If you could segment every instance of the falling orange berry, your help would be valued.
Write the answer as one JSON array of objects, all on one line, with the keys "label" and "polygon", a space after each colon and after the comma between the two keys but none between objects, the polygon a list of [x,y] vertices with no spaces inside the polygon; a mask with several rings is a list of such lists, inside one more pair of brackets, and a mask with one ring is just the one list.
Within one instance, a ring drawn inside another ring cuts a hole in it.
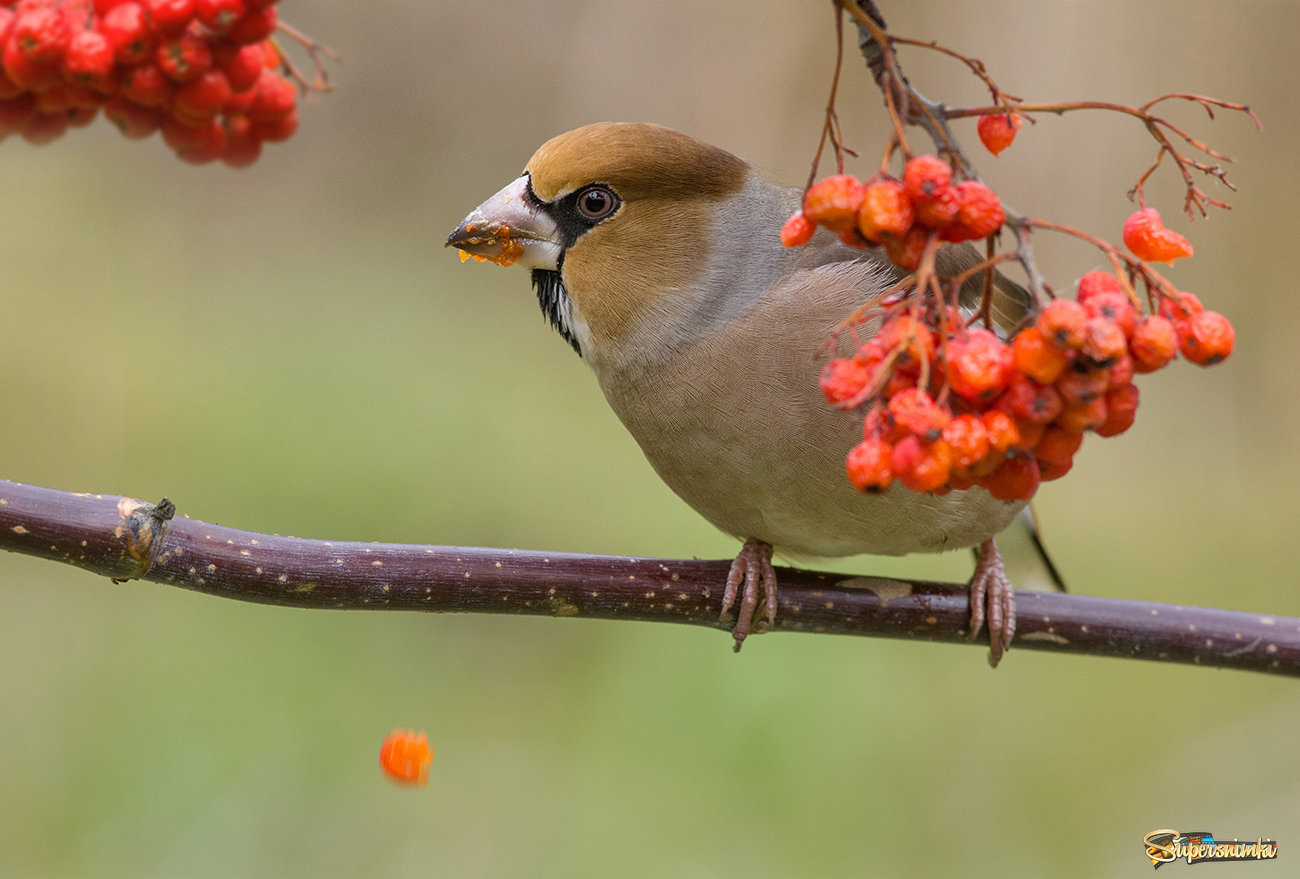
[{"label": "falling orange berry", "polygon": [[432,750],[423,731],[417,733],[411,730],[395,729],[384,740],[380,754],[380,765],[388,776],[396,782],[413,785],[426,785],[428,778],[428,772],[432,762]]}]

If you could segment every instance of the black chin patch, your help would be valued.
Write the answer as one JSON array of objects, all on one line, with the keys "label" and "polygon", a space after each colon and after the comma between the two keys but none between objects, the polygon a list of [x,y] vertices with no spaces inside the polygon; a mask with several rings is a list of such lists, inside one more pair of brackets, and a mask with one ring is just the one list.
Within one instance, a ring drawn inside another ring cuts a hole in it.
[{"label": "black chin patch", "polygon": [[571,326],[571,304],[559,272],[555,270],[533,269],[531,275],[541,309],[551,325],[570,345],[581,358],[582,352]]}]

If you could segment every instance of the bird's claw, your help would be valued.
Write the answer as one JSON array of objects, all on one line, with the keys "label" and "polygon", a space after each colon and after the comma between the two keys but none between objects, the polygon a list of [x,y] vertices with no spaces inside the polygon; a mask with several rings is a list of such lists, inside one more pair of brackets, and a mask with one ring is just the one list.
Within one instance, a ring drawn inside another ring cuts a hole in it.
[{"label": "bird's claw", "polygon": [[[735,651],[739,652],[746,637],[751,633],[764,633],[774,628],[777,608],[776,576],[771,562],[773,546],[763,541],[752,538],[747,540],[729,569],[724,593],[720,619],[726,621],[739,591],[741,599],[736,621],[732,630]],[[764,594],[763,614],[757,616],[760,591]]]},{"label": "bird's claw", "polygon": [[1002,557],[994,541],[991,537],[979,546],[974,573],[969,584],[970,598],[970,640],[975,640],[987,619],[990,646],[989,661],[991,666],[996,667],[1005,651],[1009,651],[1016,627],[1015,594],[1006,573]]}]

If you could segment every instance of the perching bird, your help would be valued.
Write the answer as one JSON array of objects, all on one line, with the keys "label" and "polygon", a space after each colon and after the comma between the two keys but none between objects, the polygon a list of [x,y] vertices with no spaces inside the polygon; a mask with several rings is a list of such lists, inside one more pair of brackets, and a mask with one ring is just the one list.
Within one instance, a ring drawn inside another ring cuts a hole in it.
[{"label": "perching bird", "polygon": [[[999,501],[979,487],[940,495],[913,492],[897,484],[881,494],[860,494],[847,481],[843,455],[862,436],[858,421],[828,406],[818,390],[818,351],[839,322],[871,296],[905,276],[877,250],[854,250],[824,230],[802,248],[783,248],[777,232],[802,201],[800,190],[770,184],[740,157],[657,125],[603,123],[555,136],[535,153],[520,176],[471,212],[446,242],[476,256],[529,267],[542,310],[556,330],[592,368],[608,401],[668,486],[718,528],[745,541],[725,584],[722,617],[742,598],[733,631],[737,649],[748,633],[772,628],[778,604],[771,552],[800,556],[891,555],[979,547],[971,589],[971,638],[988,622],[993,664],[1009,646],[1015,629],[1014,596],[993,537],[1011,523],[1025,504]],[[999,277],[995,290],[994,311],[1007,329],[1024,316],[1029,300],[1021,288]],[[969,246],[947,246],[940,251],[939,272],[952,275],[979,259]],[[969,298],[978,303],[980,279],[975,279]]]}]

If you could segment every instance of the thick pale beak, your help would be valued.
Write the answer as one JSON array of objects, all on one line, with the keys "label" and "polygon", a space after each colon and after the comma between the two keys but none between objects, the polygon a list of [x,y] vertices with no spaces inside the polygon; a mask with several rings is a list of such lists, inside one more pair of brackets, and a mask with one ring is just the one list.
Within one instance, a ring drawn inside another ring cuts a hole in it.
[{"label": "thick pale beak", "polygon": [[528,268],[554,270],[558,268],[561,246],[556,226],[549,216],[534,205],[527,192],[528,177],[525,173],[472,211],[447,238],[446,246],[460,248],[462,260],[472,258],[481,261],[488,260],[503,266],[518,262]]}]

